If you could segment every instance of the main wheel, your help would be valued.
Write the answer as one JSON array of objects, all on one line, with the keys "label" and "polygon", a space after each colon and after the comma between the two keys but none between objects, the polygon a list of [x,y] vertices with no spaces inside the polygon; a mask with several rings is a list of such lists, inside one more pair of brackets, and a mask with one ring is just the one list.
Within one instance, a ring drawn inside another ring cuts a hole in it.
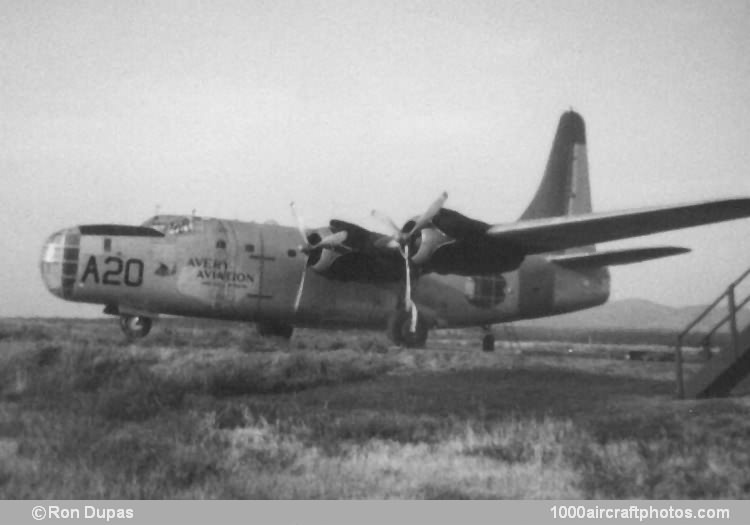
[{"label": "main wheel", "polygon": [[405,346],[409,348],[424,348],[428,334],[428,329],[427,324],[422,315],[418,315],[417,320],[416,328],[413,332],[411,329],[412,320],[410,312],[400,310],[389,320],[388,333],[389,338],[396,344]]},{"label": "main wheel", "polygon": [[256,327],[258,334],[264,337],[274,336],[286,339],[290,339],[294,329],[292,325],[279,322],[268,321],[264,322],[260,322],[256,323]]},{"label": "main wheel", "polygon": [[120,326],[123,332],[129,340],[139,339],[144,337],[149,333],[152,326],[152,322],[151,318],[143,316],[136,316],[124,315],[120,317]]},{"label": "main wheel", "polygon": [[495,350],[495,339],[494,334],[490,333],[485,334],[482,340],[482,347],[483,351],[487,352],[491,352]]},{"label": "main wheel", "polygon": [[403,345],[403,341],[401,333],[401,326],[403,319],[403,311],[398,311],[389,317],[388,322],[386,333],[391,342],[397,345]]}]

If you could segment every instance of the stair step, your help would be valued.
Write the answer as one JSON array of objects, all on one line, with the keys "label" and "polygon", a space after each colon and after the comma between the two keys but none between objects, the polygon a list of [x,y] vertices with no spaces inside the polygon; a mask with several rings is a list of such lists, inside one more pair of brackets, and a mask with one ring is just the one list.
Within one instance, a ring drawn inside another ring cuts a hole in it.
[{"label": "stair step", "polygon": [[731,346],[727,345],[691,377],[686,380],[684,389],[685,397],[698,398],[728,395],[735,386],[750,373],[750,327],[746,327],[739,335],[738,340],[740,352],[736,354]]}]

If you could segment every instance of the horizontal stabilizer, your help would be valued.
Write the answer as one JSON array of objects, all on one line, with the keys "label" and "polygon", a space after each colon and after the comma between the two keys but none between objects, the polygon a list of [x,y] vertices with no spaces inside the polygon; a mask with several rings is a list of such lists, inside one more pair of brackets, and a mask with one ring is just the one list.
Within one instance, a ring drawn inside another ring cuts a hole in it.
[{"label": "horizontal stabilizer", "polygon": [[580,268],[583,267],[599,267],[615,265],[622,265],[640,262],[665,257],[682,254],[690,252],[690,249],[681,247],[652,247],[646,248],[615,250],[595,253],[560,255],[550,257],[549,261],[568,267]]},{"label": "horizontal stabilizer", "polygon": [[524,220],[514,223],[491,226],[486,233],[498,241],[519,248],[527,254],[551,252],[597,243],[617,240],[746,217],[750,217],[750,198],[730,199],[661,207],[547,218]]}]

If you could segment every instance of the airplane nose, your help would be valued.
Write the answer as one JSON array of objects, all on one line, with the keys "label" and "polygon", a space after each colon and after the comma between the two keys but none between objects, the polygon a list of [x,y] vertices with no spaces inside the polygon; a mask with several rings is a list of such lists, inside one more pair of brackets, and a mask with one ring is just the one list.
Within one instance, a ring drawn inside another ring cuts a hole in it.
[{"label": "airplane nose", "polygon": [[49,237],[43,246],[40,263],[40,268],[44,284],[51,293],[63,299],[67,299],[72,297],[77,274],[80,236],[77,228],[71,228],[54,233]]}]

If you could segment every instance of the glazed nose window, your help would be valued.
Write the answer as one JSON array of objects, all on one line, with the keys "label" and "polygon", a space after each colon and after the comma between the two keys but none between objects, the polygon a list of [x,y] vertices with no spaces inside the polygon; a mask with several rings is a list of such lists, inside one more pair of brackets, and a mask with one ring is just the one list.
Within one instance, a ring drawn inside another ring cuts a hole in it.
[{"label": "glazed nose window", "polygon": [[43,280],[49,291],[55,295],[66,298],[72,295],[77,273],[80,235],[73,231],[67,230],[53,234],[43,246],[40,264],[40,268]]},{"label": "glazed nose window", "polygon": [[49,290],[56,295],[60,295],[62,284],[63,237],[63,233],[56,233],[51,236],[43,246],[40,267],[44,283]]}]

